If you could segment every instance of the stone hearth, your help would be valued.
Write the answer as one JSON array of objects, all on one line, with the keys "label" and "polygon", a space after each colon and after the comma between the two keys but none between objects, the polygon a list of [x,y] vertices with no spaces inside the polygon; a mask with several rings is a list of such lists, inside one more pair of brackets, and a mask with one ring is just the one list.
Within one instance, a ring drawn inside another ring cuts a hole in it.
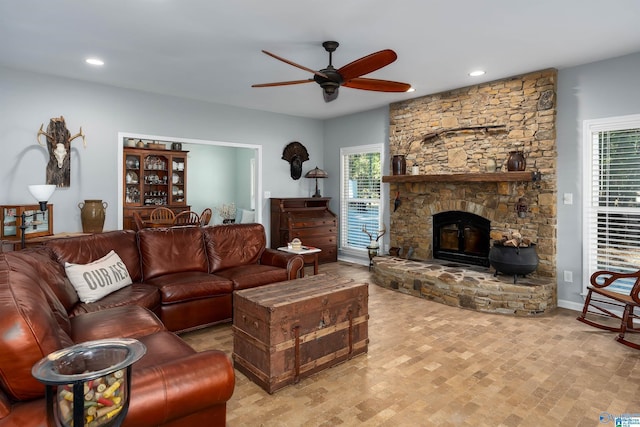
[{"label": "stone hearth", "polygon": [[547,314],[556,308],[556,286],[552,278],[543,279],[526,277],[518,279],[518,283],[514,285],[512,276],[500,275],[494,277],[492,269],[461,264],[449,261],[432,260],[428,261],[417,261],[388,256],[374,257],[373,271],[376,285],[447,305],[483,312],[524,316],[533,316]]}]

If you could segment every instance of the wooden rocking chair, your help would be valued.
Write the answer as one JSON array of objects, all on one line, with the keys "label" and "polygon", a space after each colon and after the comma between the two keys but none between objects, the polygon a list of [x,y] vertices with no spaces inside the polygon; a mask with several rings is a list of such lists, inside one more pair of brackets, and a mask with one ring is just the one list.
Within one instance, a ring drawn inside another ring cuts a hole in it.
[{"label": "wooden rocking chair", "polygon": [[[640,316],[634,312],[635,307],[640,307],[640,270],[633,273],[622,273],[603,270],[593,273],[590,279],[590,284],[582,312],[577,320],[594,327],[615,332],[619,332],[616,341],[633,348],[640,349],[640,344],[629,341],[625,338],[627,333],[640,333],[640,326],[634,326],[634,320],[640,321]],[[633,285],[630,294],[624,294],[607,288],[619,280],[632,281]],[[615,319],[615,322],[607,321],[607,319]],[[621,309],[622,315],[617,309]],[[618,320],[620,324],[616,325]]]}]

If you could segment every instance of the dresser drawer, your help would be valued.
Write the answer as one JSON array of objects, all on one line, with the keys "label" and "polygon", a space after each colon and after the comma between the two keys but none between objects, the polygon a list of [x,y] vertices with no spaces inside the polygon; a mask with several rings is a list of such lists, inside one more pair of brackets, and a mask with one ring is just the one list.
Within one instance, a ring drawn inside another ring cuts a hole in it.
[{"label": "dresser drawer", "polygon": [[302,240],[305,238],[313,237],[312,238],[325,236],[330,235],[336,235],[338,230],[334,227],[328,226],[330,227],[324,226],[326,227],[307,228],[297,229],[292,229],[290,235],[294,238],[296,237]]},{"label": "dresser drawer", "polygon": [[290,221],[290,226],[293,228],[305,228],[316,227],[331,226],[336,227],[337,223],[335,218],[327,217],[322,217],[318,218],[295,218]]}]

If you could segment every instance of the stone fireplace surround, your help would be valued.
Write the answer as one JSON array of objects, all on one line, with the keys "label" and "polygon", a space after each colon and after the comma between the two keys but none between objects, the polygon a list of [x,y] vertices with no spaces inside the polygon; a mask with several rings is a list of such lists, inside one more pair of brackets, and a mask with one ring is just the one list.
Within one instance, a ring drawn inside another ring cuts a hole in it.
[{"label": "stone fireplace surround", "polygon": [[[556,307],[556,166],[555,115],[556,70],[545,70],[528,74],[392,104],[390,108],[390,155],[406,154],[407,171],[418,165],[420,175],[384,177],[382,182],[388,182],[390,202],[390,245],[402,248],[401,254],[407,254],[412,247],[413,260],[388,257],[375,258],[374,275],[381,285],[448,304],[473,309],[521,314],[535,314],[544,313]],[[475,214],[491,220],[491,239],[496,240],[515,230],[536,243],[540,264],[530,278],[515,285],[507,283],[499,277],[492,280],[493,272],[451,263],[445,264],[432,260],[432,216],[437,213],[456,210]],[[522,178],[524,172],[507,172],[505,164],[510,151],[524,151],[527,159],[526,173],[538,172],[541,179]],[[523,196],[530,206],[524,218],[517,216],[516,205]],[[518,294],[537,303],[531,304],[510,296]],[[498,168],[493,174],[487,173],[494,160]],[[400,200],[400,207],[394,211],[393,204],[396,197]],[[407,272],[402,276],[395,276],[401,269]],[[450,294],[444,287],[453,289],[456,293]],[[496,291],[495,297],[485,299]],[[491,128],[477,130],[484,125]],[[457,271],[443,273],[443,269]]]}]

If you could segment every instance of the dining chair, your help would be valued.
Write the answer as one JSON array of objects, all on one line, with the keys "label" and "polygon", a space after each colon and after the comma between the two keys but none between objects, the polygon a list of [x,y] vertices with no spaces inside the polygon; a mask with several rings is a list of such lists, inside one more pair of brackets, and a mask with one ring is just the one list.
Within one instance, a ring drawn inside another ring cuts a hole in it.
[{"label": "dining chair", "polygon": [[201,214],[200,215],[200,226],[204,226],[208,225],[211,219],[212,215],[212,209],[210,208],[205,208]]},{"label": "dining chair", "polygon": [[133,215],[134,220],[136,228],[136,231],[138,231],[146,227],[143,220],[139,214],[139,213],[134,211],[132,215]]},{"label": "dining chair", "polygon": [[164,207],[158,207],[153,210],[150,215],[150,221],[165,220],[171,220],[171,221],[175,219],[175,214],[171,209]]},{"label": "dining chair", "polygon": [[201,220],[199,214],[193,211],[183,211],[176,215],[173,222],[174,225],[200,225]]}]

